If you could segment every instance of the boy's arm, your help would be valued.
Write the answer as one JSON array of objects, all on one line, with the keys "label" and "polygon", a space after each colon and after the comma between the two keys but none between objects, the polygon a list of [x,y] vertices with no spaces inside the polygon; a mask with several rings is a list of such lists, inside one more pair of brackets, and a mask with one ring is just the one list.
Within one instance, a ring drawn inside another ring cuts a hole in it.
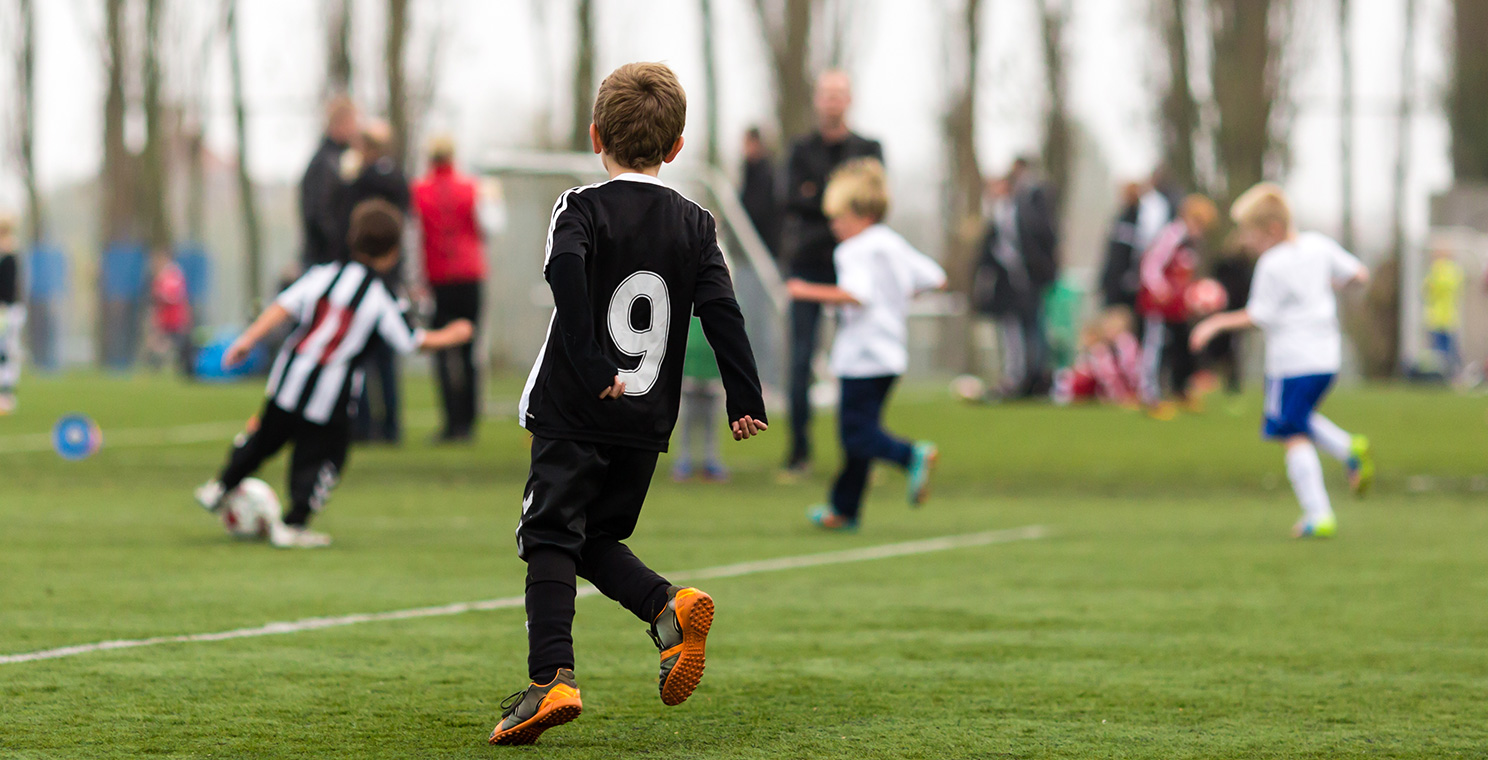
[{"label": "boy's arm", "polygon": [[731,297],[720,297],[700,304],[695,308],[705,335],[715,354],[726,396],[726,411],[736,440],[745,439],[768,428],[765,405],[755,360],[745,327],[743,315],[735,299]]},{"label": "boy's arm", "polygon": [[1233,311],[1217,314],[1203,320],[1195,327],[1191,336],[1191,349],[1196,352],[1204,349],[1213,338],[1222,333],[1246,329],[1256,326],[1255,322],[1247,309],[1239,309]]},{"label": "boy's arm", "polygon": [[835,305],[861,305],[860,301],[840,286],[808,282],[797,278],[792,278],[786,282],[787,293],[795,300]]},{"label": "boy's arm", "polygon": [[559,335],[565,354],[586,388],[596,391],[600,398],[618,398],[624,394],[624,384],[619,380],[618,369],[604,357],[595,336],[593,315],[589,297],[584,261],[578,254],[555,254],[547,266],[547,277],[553,294]]},{"label": "boy's arm", "polygon": [[229,347],[223,355],[222,364],[223,368],[230,368],[241,363],[256,345],[279,326],[290,320],[292,315],[285,307],[276,302],[270,305]]}]

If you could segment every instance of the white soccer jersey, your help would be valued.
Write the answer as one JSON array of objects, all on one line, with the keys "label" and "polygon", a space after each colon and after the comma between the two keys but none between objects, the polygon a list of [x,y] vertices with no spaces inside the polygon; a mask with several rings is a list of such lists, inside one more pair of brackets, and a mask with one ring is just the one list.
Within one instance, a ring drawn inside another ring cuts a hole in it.
[{"label": "white soccer jersey", "polygon": [[1257,263],[1246,311],[1253,322],[1263,331],[1265,339],[1265,371],[1268,376],[1278,378],[1338,372],[1341,362],[1341,337],[1334,287],[1360,273],[1363,266],[1355,257],[1326,235],[1308,232],[1277,245],[1262,255]]},{"label": "white soccer jersey", "polygon": [[272,369],[265,394],[280,408],[322,425],[346,407],[353,384],[361,381],[357,360],[373,338],[379,337],[400,354],[416,352],[423,340],[423,331],[411,327],[401,306],[380,278],[358,262],[315,265],[275,300],[300,323],[281,348]]},{"label": "white soccer jersey", "polygon": [[840,307],[841,317],[831,353],[830,365],[834,375],[843,378],[861,378],[902,375],[908,367],[907,324],[910,302],[916,293],[942,287],[946,280],[945,272],[936,262],[917,250],[900,235],[885,225],[878,223],[838,245],[834,255],[839,287],[851,294],[858,304]]}]

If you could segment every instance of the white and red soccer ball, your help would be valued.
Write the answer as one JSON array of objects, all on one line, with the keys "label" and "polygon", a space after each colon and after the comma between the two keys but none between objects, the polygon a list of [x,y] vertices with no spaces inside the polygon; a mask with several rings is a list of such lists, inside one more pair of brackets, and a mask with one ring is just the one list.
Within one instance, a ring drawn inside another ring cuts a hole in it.
[{"label": "white and red soccer ball", "polygon": [[1204,317],[1223,311],[1228,305],[1228,296],[1223,286],[1217,281],[1211,278],[1204,278],[1191,283],[1185,291],[1184,296],[1185,304],[1190,314],[1195,317]]},{"label": "white and red soccer ball", "polygon": [[261,479],[247,478],[233,492],[223,495],[223,503],[219,513],[223,524],[228,533],[241,539],[262,539],[267,538],[273,524],[282,519],[282,505],[273,488]]}]

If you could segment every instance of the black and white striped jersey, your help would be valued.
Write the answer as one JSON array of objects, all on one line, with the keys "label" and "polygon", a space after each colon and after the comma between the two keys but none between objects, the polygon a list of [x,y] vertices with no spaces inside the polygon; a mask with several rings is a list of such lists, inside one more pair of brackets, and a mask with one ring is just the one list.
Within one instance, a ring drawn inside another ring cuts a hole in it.
[{"label": "black and white striped jersey", "polygon": [[282,345],[271,371],[266,394],[278,408],[320,425],[345,412],[353,385],[361,382],[358,360],[372,340],[383,340],[398,353],[414,353],[423,341],[423,331],[412,327],[402,307],[381,278],[357,261],[314,266],[276,298],[276,303],[290,313],[299,325]]},{"label": "black and white striped jersey", "polygon": [[[559,302],[545,342],[531,371],[519,407],[519,422],[532,433],[548,438],[578,440],[665,451],[678,415],[688,330],[694,309],[716,299],[734,299],[731,277],[716,238],[715,221],[709,212],[649,175],[628,172],[606,182],[565,191],[555,204],[548,235],[544,272],[559,299],[561,285],[554,280],[555,260],[576,255],[582,262],[585,297],[579,302],[592,330],[594,356],[569,357],[561,327],[564,304]],[[615,369],[626,387],[623,399],[600,400],[598,396],[611,379],[591,371],[601,365]],[[755,364],[746,339],[741,345],[751,371]]]}]

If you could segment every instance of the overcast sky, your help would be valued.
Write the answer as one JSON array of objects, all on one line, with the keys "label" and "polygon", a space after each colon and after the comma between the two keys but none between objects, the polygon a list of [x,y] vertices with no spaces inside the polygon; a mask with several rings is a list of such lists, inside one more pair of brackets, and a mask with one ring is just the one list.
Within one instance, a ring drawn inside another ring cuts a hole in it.
[{"label": "overcast sky", "polygon": [[[563,0],[415,0],[411,67],[422,70],[432,59],[439,74],[426,124],[456,134],[466,155],[529,144],[544,110],[553,111],[553,130],[564,130],[572,21]],[[941,154],[939,124],[944,92],[943,19],[941,4],[916,0],[862,0],[852,63],[858,93],[853,122],[858,130],[882,139],[897,182],[933,194]],[[318,136],[324,49],[321,3],[311,0],[246,0],[241,15],[251,125],[251,171],[260,182],[295,181]],[[1152,117],[1154,53],[1145,21],[1148,0],[1073,0],[1073,25],[1069,32],[1070,102],[1075,116],[1097,139],[1116,178],[1135,178],[1149,170],[1157,155]],[[39,171],[47,187],[88,177],[98,170],[103,92],[101,65],[102,3],[95,0],[52,0],[37,4],[40,18]],[[1305,222],[1336,234],[1340,208],[1338,86],[1334,0],[1305,1],[1294,33],[1292,90],[1297,110],[1290,134],[1294,161],[1287,179]],[[1357,215],[1362,247],[1383,245],[1388,228],[1404,0],[1355,2]],[[1036,148],[1043,91],[1034,0],[985,0],[979,142],[985,171],[1002,171],[1014,155]],[[606,0],[600,3],[600,74],[627,60],[663,60],[674,66],[693,98],[687,140],[703,146],[701,46],[695,0]],[[1413,131],[1409,207],[1413,229],[1424,229],[1427,197],[1450,184],[1449,136],[1438,105],[1447,77],[1448,0],[1422,0],[1418,42],[1420,100]],[[716,0],[725,156],[735,157],[734,135],[771,115],[769,80],[750,0]],[[174,92],[207,92],[209,145],[226,156],[234,150],[224,44],[198,53],[214,2],[174,2],[170,30]],[[382,1],[357,0],[355,94],[374,110],[378,109]],[[0,155],[0,207],[17,208],[22,200],[12,154]],[[8,67],[0,71],[0,91],[11,92],[15,82]],[[0,126],[0,140],[13,144],[9,123]],[[556,17],[544,26],[534,16],[543,11]],[[11,18],[0,31],[12,40]]]}]

